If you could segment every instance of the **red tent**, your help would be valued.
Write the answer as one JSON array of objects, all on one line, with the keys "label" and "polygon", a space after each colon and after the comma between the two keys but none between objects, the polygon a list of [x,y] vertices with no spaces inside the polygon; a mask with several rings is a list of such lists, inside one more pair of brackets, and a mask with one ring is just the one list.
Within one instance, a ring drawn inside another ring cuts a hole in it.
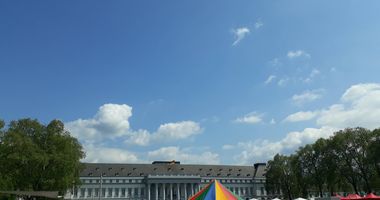
[{"label": "red tent", "polygon": [[363,199],[368,200],[380,200],[380,196],[377,196],[372,193],[369,194],[368,194],[364,197],[363,198]]},{"label": "red tent", "polygon": [[338,194],[334,194],[336,195],[332,197],[335,197],[341,199],[341,200],[345,198],[345,197],[342,196]]},{"label": "red tent", "polygon": [[350,194],[345,197],[340,200],[355,200],[362,199],[362,197],[356,194]]}]

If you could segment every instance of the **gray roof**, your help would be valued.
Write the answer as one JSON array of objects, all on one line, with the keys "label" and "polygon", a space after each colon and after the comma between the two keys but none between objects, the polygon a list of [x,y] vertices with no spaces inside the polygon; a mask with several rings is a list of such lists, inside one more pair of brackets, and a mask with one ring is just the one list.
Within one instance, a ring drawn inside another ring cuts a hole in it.
[{"label": "gray roof", "polygon": [[265,169],[265,163],[258,163],[253,166],[243,166],[221,165],[203,165],[181,164],[178,162],[157,162],[156,160],[155,164],[126,164],[104,163],[85,163],[85,169],[81,172],[80,177],[98,177],[102,174],[107,177],[144,177],[148,175],[198,175],[202,177],[224,177],[243,178],[264,177]]}]

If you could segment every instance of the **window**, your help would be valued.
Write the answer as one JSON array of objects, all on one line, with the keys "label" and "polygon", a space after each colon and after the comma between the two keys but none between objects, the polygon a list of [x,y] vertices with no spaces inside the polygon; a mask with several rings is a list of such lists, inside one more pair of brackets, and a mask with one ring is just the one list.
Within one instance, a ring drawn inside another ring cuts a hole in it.
[{"label": "window", "polygon": [[121,191],[121,197],[125,197],[125,188],[122,188]]},{"label": "window", "polygon": [[111,197],[112,195],[112,188],[108,188],[108,193],[107,197]]},{"label": "window", "polygon": [[99,188],[95,188],[94,191],[94,197],[98,197],[99,193]]},{"label": "window", "polygon": [[138,189],[139,188],[134,188],[134,192],[135,196],[137,196],[139,192]]},{"label": "window", "polygon": [[259,188],[261,189],[261,195],[264,195],[264,187]]},{"label": "window", "polygon": [[144,196],[145,194],[144,188],[141,188],[141,196]]},{"label": "window", "polygon": [[119,188],[115,188],[115,196],[118,197],[119,195]]}]

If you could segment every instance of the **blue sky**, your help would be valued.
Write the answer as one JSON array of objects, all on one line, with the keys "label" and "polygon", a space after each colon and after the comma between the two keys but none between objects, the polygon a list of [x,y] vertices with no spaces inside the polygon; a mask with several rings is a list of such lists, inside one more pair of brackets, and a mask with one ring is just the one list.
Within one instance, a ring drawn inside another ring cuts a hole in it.
[{"label": "blue sky", "polygon": [[380,126],[377,120],[380,116],[380,90],[379,71],[380,34],[379,15],[380,2],[372,1],[200,1],[0,1],[0,61],[2,93],[0,100],[0,117],[7,121],[27,117],[36,118],[45,123],[57,118],[65,122],[67,129],[81,141],[87,153],[86,162],[149,162],[153,160],[179,160],[185,163],[205,163],[248,164],[269,160],[276,152],[291,153],[301,145],[312,142],[319,137],[329,137],[334,131],[351,126],[362,126],[372,129]]}]

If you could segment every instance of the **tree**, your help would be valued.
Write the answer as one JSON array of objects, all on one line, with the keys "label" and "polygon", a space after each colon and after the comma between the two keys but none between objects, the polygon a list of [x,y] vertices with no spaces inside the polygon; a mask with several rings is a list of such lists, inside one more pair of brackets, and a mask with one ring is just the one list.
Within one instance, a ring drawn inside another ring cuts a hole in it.
[{"label": "tree", "polygon": [[359,186],[363,184],[365,192],[369,193],[372,192],[371,182],[371,178],[375,175],[375,171],[374,166],[370,164],[370,161],[368,157],[369,153],[368,150],[372,139],[372,135],[370,131],[366,129],[358,127],[359,128],[348,128],[342,131],[335,133],[333,140],[335,157],[337,161],[340,174],[345,177],[352,186],[354,190],[358,195],[360,187]]},{"label": "tree", "polygon": [[64,129],[64,124],[58,120],[53,120],[46,126],[36,120],[28,119],[21,119],[19,120],[10,122],[8,129],[2,131],[0,142],[0,161],[1,171],[7,172],[4,176],[8,178],[6,185],[0,185],[0,190],[57,190],[62,194],[75,183],[79,183],[79,173],[83,168],[80,159],[84,158],[84,153],[80,144],[77,139],[71,136],[69,132]]},{"label": "tree", "polygon": [[281,191],[285,194],[283,195],[290,200],[293,199],[294,195],[293,196],[295,186],[294,183],[295,183],[293,174],[291,168],[290,163],[291,165],[290,157],[289,157],[282,155],[276,154],[273,159],[268,162],[268,165],[266,175],[266,184],[265,186],[267,191],[277,194]]}]

